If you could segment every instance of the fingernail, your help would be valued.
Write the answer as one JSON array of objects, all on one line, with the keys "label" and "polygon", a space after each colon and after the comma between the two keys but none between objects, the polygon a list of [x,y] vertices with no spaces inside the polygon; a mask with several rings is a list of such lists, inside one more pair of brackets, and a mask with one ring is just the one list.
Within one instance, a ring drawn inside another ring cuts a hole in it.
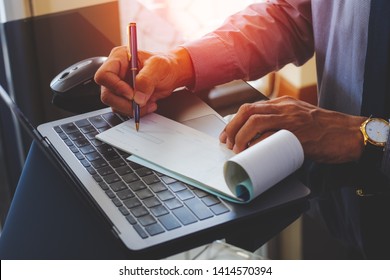
[{"label": "fingernail", "polygon": [[219,138],[220,142],[225,143],[226,143],[227,135],[226,137],[226,132],[224,131],[223,130],[220,134]]},{"label": "fingernail", "polygon": [[148,97],[149,96],[139,91],[136,91],[134,95],[134,101],[138,104],[142,106],[146,104]]},{"label": "fingernail", "polygon": [[228,140],[227,138],[226,143],[228,149],[232,149],[233,147],[233,145],[229,139]]}]

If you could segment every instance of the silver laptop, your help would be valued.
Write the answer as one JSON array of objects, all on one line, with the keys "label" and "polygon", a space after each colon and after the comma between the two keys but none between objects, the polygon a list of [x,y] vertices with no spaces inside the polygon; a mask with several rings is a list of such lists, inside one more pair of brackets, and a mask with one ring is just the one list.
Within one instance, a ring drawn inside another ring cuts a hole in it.
[{"label": "silver laptop", "polygon": [[[96,209],[128,249],[135,251],[149,250],[164,244],[195,237],[202,232],[213,230],[217,233],[219,228],[226,230],[229,225],[236,226],[241,222],[247,222],[250,217],[252,223],[256,223],[256,216],[260,219],[263,214],[287,205],[302,202],[311,192],[293,176],[286,179],[247,205],[241,205],[230,203],[167,176],[126,160],[129,155],[95,139],[95,135],[126,120],[126,119],[112,112],[110,108],[95,111],[43,124],[35,129],[1,87],[1,96],[17,118],[54,164],[71,179],[73,184]],[[175,93],[160,105],[159,113],[216,137],[225,126],[223,118],[210,107],[193,94],[182,90]],[[220,231],[217,235],[223,239],[225,231]]]}]

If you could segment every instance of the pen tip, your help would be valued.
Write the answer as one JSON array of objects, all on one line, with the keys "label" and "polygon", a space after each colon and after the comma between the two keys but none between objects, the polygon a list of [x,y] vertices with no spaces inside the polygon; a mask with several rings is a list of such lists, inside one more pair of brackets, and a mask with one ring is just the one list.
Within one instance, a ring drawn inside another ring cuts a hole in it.
[{"label": "pen tip", "polygon": [[139,123],[134,124],[136,125],[136,130],[138,133],[139,129]]}]

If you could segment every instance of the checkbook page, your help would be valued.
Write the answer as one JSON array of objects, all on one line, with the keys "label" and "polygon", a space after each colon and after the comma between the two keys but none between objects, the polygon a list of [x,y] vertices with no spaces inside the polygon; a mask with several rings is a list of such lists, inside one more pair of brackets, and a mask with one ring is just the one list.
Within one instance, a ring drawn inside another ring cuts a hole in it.
[{"label": "checkbook page", "polygon": [[132,154],[128,159],[189,184],[225,198],[231,201],[242,203],[248,202],[265,191],[296,170],[302,165],[304,158],[303,150],[298,139],[290,132],[286,130],[281,130],[240,153],[236,155],[217,139],[199,131],[157,114],[150,114],[142,118],[142,126],[137,133],[133,120],[127,121],[96,136],[100,140],[106,142],[115,147]]},{"label": "checkbook page", "polygon": [[216,139],[208,135],[157,114],[153,113],[143,117],[141,121],[140,130],[136,131],[134,122],[132,119],[118,125],[98,135],[97,139],[108,143],[117,148],[125,151],[137,157],[133,160],[151,168],[159,167],[157,171],[169,171],[172,176],[178,175],[186,177],[194,184],[193,180],[212,188],[219,192],[235,198],[235,196],[226,184],[223,173],[223,164],[235,154]]}]

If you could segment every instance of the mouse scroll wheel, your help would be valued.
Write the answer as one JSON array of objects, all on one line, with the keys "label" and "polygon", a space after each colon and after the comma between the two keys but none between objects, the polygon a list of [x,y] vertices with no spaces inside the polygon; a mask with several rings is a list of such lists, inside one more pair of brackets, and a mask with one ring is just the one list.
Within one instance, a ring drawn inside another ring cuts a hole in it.
[{"label": "mouse scroll wheel", "polygon": [[69,74],[69,72],[64,72],[60,77],[60,79],[62,79],[66,78]]}]

